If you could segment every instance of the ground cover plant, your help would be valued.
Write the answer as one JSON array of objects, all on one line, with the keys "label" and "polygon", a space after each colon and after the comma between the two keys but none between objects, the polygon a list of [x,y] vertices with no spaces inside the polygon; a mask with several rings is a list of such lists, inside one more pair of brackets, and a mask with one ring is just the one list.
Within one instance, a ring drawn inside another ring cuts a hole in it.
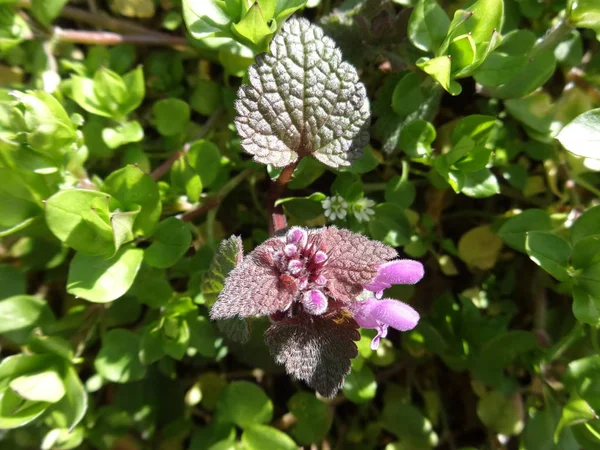
[{"label": "ground cover plant", "polygon": [[212,449],[561,450],[600,449],[600,76],[600,5],[597,0],[258,0],[0,0],[0,449]]}]

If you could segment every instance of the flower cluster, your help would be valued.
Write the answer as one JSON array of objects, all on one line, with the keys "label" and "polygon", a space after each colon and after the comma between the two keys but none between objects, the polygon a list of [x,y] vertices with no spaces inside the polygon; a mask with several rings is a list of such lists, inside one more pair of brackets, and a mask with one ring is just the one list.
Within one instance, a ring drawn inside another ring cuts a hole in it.
[{"label": "flower cluster", "polygon": [[243,258],[228,276],[225,285],[211,311],[211,319],[225,319],[235,317],[270,316],[273,325],[266,331],[266,341],[276,362],[285,366],[287,372],[296,378],[304,381],[324,396],[333,396],[341,387],[350,367],[350,360],[358,354],[355,342],[360,338],[358,327],[378,330],[371,346],[376,349],[390,326],[401,331],[412,329],[419,321],[419,314],[409,305],[393,299],[381,299],[383,290],[394,284],[414,284],[423,277],[424,271],[420,262],[409,260],[393,260],[398,255],[393,248],[346,230],[329,227],[311,230],[295,227],[282,236],[269,239]]},{"label": "flower cluster", "polygon": [[324,214],[327,219],[333,222],[337,219],[345,219],[349,210],[350,210],[359,222],[368,222],[375,213],[374,207],[376,203],[371,199],[364,197],[349,205],[347,201],[343,199],[340,195],[334,195],[322,201],[322,206],[324,210]]}]

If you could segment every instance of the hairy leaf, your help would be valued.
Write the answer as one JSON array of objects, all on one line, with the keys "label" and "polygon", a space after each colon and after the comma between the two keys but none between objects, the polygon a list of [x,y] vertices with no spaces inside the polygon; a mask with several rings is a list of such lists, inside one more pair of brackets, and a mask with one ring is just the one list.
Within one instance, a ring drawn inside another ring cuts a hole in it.
[{"label": "hairy leaf", "polygon": [[265,339],[270,351],[276,362],[285,366],[286,372],[298,379],[305,382],[320,394],[326,397],[333,397],[343,385],[345,376],[350,372],[350,360],[358,354],[357,345],[353,342],[360,339],[360,335],[357,330],[358,326],[355,321],[342,313],[330,318],[305,315],[299,318],[274,324],[266,332]]},{"label": "hairy leaf", "polygon": [[363,148],[369,141],[368,127],[370,120],[369,104],[364,86],[360,83],[355,68],[343,61],[341,53],[336,47],[334,41],[324,35],[322,29],[310,24],[306,19],[290,19],[274,38],[270,46],[271,54],[261,54],[248,72],[250,84],[243,85],[238,92],[236,127],[242,139],[242,147],[260,163],[283,167],[310,153],[321,162],[332,167],[346,166],[361,156]]}]

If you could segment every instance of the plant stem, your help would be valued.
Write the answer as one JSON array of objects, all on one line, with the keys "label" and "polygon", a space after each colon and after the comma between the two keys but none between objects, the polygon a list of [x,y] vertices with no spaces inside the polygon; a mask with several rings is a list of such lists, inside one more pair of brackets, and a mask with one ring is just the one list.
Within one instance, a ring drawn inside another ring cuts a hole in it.
[{"label": "plant stem", "polygon": [[581,178],[577,176],[573,177],[574,182],[584,188],[598,197],[600,197],[600,190]]},{"label": "plant stem", "polygon": [[130,44],[163,46],[172,47],[182,47],[186,46],[187,42],[184,38],[176,36],[149,34],[132,34],[128,35],[105,31],[82,31],[78,30],[64,29],[57,27],[52,27],[52,36],[59,41],[79,44],[96,45],[116,45],[128,43]]},{"label": "plant stem", "polygon": [[540,53],[547,50],[552,50],[571,32],[572,28],[567,22],[565,18],[561,17],[555,25],[547,31],[545,35],[537,41],[532,51],[529,56],[532,58],[536,56]]},{"label": "plant stem", "polygon": [[[87,24],[100,28],[131,34],[131,36],[125,36],[117,33],[71,30],[63,30],[57,27],[52,28],[54,38],[63,41],[84,44],[114,45],[124,43],[169,46],[182,50],[189,50],[190,46],[185,38],[151,30],[145,27],[126,20],[114,18],[102,13],[89,12],[78,8],[64,6],[60,13],[60,17]],[[32,0],[20,0],[16,5],[22,8],[32,9]]]},{"label": "plant stem", "polygon": [[190,222],[197,218],[202,216],[213,209],[219,206],[226,196],[253,172],[253,168],[247,168],[228,181],[215,195],[208,198],[206,202],[196,208],[186,212],[177,217],[184,222]]},{"label": "plant stem", "polygon": [[219,108],[213,112],[213,113],[205,123],[200,131],[189,142],[185,144],[182,150],[174,152],[173,154],[150,174],[153,180],[157,181],[158,180],[168,173],[175,161],[177,161],[180,157],[188,152],[190,147],[191,142],[204,138],[220,118],[225,109]]},{"label": "plant stem", "polygon": [[275,203],[280,198],[284,191],[286,186],[291,179],[294,171],[301,159],[301,156],[296,161],[285,167],[276,180],[271,185],[268,195],[268,210],[272,220],[269,224],[269,235],[274,237],[274,233],[287,227],[287,221],[283,209],[281,205],[276,206]]}]

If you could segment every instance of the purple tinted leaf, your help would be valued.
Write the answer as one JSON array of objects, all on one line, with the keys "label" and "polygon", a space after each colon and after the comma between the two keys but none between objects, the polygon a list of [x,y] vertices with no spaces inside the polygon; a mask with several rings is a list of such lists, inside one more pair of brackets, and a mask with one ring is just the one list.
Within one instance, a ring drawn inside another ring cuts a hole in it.
[{"label": "purple tinted leaf", "polygon": [[298,287],[292,282],[287,284],[285,278],[281,277],[273,262],[273,251],[283,249],[284,243],[278,239],[270,239],[258,247],[243,259],[241,264],[237,265],[231,272],[227,278],[225,285],[211,311],[211,319],[222,319],[237,316],[242,317],[263,316],[287,309],[298,292]]},{"label": "purple tinted leaf", "polygon": [[333,40],[323,35],[322,29],[305,19],[289,19],[273,40],[270,47],[271,54],[260,54],[248,71],[249,84],[243,85],[238,92],[236,127],[242,139],[242,147],[260,163],[284,167],[297,160],[299,155],[311,154],[321,162],[331,167],[346,166],[362,155],[362,149],[369,141],[368,129],[370,120],[369,104],[364,85],[359,81],[356,69],[344,61]]},{"label": "purple tinted leaf", "polygon": [[292,319],[274,324],[266,332],[265,339],[272,355],[278,364],[284,365],[286,372],[296,378],[305,382],[320,394],[327,397],[333,397],[343,385],[345,376],[349,373],[351,364],[350,360],[357,355],[357,347],[354,341],[359,340],[360,336],[357,330],[358,326],[354,320],[344,312],[338,311],[333,317],[329,314],[324,317],[305,314]]},{"label": "purple tinted leaf", "polygon": [[336,299],[350,301],[362,292],[363,286],[371,282],[377,273],[378,266],[397,256],[397,252],[393,248],[358,234],[332,227],[323,229],[322,234],[323,243],[329,259],[326,265],[325,276],[328,280],[328,288]]}]

